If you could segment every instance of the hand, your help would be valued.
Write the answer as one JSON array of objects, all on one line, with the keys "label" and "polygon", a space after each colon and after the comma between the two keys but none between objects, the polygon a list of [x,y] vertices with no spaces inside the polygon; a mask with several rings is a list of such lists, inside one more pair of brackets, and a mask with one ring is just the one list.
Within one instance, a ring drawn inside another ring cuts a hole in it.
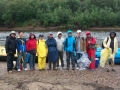
[{"label": "hand", "polygon": [[105,47],[108,49],[109,49],[109,47]]},{"label": "hand", "polygon": [[22,53],[21,49],[20,52],[21,53]]}]

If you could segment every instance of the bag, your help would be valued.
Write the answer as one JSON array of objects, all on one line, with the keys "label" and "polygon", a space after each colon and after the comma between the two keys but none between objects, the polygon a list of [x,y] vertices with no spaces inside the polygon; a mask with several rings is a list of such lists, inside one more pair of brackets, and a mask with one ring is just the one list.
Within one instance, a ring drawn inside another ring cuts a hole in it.
[{"label": "bag", "polygon": [[26,55],[26,60],[24,61],[28,62],[30,57],[30,54],[28,52]]},{"label": "bag", "polygon": [[[77,59],[78,66],[79,64],[79,69],[89,67],[89,66],[91,62],[88,58],[88,56],[85,52],[85,54],[83,54],[81,58],[78,60]],[[82,63],[82,68],[81,66]]]},{"label": "bag", "polygon": [[[102,48],[104,49],[105,48],[103,44],[103,41],[102,43]],[[109,37],[107,37],[107,38],[106,45],[109,39]]]}]

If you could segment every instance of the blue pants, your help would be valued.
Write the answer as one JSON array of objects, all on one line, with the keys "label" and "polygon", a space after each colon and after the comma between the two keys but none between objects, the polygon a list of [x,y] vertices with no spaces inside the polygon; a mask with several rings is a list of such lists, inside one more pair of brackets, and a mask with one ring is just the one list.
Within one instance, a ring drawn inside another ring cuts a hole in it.
[{"label": "blue pants", "polygon": [[30,68],[31,69],[35,69],[35,64],[36,54],[30,54],[29,62]]}]

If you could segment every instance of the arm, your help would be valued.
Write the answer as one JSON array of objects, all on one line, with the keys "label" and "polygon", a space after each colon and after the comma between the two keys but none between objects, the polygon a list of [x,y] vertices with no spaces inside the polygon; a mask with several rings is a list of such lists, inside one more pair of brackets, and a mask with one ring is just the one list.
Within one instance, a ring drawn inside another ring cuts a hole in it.
[{"label": "arm", "polygon": [[97,39],[93,38],[92,39],[90,42],[90,44],[96,44],[96,40]]},{"label": "arm", "polygon": [[26,49],[28,53],[29,50],[29,41],[27,41],[26,44]]},{"label": "arm", "polygon": [[73,51],[76,52],[76,39],[74,37],[73,42]]},{"label": "arm", "polygon": [[104,47],[107,48],[108,47],[106,41],[107,43],[107,39],[108,37],[104,39],[103,42]]},{"label": "arm", "polygon": [[116,38],[116,52],[114,53],[118,53],[118,42]]},{"label": "arm", "polygon": [[84,44],[83,42],[84,48],[84,52],[86,52],[86,39],[84,39]]},{"label": "arm", "polygon": [[19,40],[17,39],[16,38],[16,43],[17,51],[20,52],[19,44]]},{"label": "arm", "polygon": [[5,47],[6,51],[6,53],[9,53],[9,39],[10,38],[6,39]]}]

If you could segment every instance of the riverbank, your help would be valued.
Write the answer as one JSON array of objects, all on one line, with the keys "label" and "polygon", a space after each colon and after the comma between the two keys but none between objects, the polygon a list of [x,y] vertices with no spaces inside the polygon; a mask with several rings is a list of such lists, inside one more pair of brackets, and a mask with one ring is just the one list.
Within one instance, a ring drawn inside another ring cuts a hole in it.
[{"label": "riverbank", "polygon": [[120,70],[119,66],[115,66],[116,72],[106,72],[106,70],[104,69],[99,68],[94,71],[88,70],[79,71],[77,70],[73,71],[75,70],[66,71],[68,70],[49,70],[39,71],[37,68],[37,63],[36,66],[36,70],[34,71],[29,71],[31,70],[25,71],[24,70],[20,72],[15,71],[11,73],[7,73],[6,68],[6,63],[4,62],[0,62],[0,67],[1,65],[0,72],[0,90],[7,90],[5,89],[14,90],[74,90],[72,89],[77,90],[120,90],[120,79],[119,74],[120,76]]},{"label": "riverbank", "polygon": [[[36,27],[29,26],[25,27],[16,27],[12,28],[4,27],[0,27],[0,31],[11,31],[12,30],[17,31],[21,30],[30,31],[32,30],[37,31],[44,31],[57,30],[62,30],[60,31],[64,30],[68,30],[70,28],[61,28],[60,26],[52,27]],[[99,30],[97,31],[106,30],[106,31],[109,30],[107,31],[114,30],[119,31],[120,29],[120,27],[116,28],[117,27],[104,27],[102,28],[96,27],[92,28],[85,29],[77,28],[83,30]],[[77,29],[73,29],[73,30],[77,30]]]}]

